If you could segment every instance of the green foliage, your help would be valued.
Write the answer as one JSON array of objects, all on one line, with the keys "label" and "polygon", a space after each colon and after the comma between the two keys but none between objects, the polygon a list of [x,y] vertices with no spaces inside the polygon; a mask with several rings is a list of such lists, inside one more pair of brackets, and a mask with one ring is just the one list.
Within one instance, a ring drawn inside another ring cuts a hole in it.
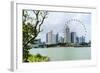
[{"label": "green foliage", "polygon": [[33,55],[30,54],[28,58],[28,61],[31,62],[45,62],[49,61],[49,58],[47,56],[43,56],[39,54]]},{"label": "green foliage", "polygon": [[[22,23],[23,27],[22,25],[23,39],[23,62],[28,62],[28,57],[30,56],[29,51],[31,48],[32,50],[32,47],[34,40],[38,35],[41,31],[41,25],[43,24],[45,17],[46,19],[47,11],[33,10],[23,10],[22,13],[22,19],[23,17],[22,21],[24,21]],[[31,16],[30,12],[33,12],[33,16]]]}]

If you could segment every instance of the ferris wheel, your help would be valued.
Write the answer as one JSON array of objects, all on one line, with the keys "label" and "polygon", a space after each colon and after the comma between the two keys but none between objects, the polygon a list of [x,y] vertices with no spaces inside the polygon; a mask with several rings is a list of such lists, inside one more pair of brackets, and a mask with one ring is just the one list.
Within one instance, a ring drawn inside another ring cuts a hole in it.
[{"label": "ferris wheel", "polygon": [[67,21],[65,25],[66,26],[64,27],[69,26],[69,28],[73,31],[78,32],[76,33],[80,32],[81,35],[82,33],[82,36],[86,36],[87,34],[87,30],[84,24],[81,20],[77,19],[71,19],[67,20]]}]

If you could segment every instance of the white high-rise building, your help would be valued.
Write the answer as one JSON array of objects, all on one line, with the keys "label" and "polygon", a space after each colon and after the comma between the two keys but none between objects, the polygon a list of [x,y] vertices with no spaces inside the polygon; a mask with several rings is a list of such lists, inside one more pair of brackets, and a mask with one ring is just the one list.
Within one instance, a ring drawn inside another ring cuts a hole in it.
[{"label": "white high-rise building", "polygon": [[53,34],[53,31],[51,31],[47,33],[46,36],[46,43],[49,44],[56,44],[58,41],[58,35],[57,34]]},{"label": "white high-rise building", "polygon": [[70,43],[71,42],[71,38],[69,37],[71,37],[70,32],[70,30],[67,24],[66,27],[64,31],[64,43]]}]

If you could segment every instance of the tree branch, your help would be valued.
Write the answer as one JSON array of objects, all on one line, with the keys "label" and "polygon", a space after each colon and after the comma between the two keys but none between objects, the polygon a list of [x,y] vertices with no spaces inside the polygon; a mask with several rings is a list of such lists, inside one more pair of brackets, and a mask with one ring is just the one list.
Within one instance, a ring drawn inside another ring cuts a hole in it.
[{"label": "tree branch", "polygon": [[37,35],[31,38],[23,47],[24,49],[28,44],[29,43],[36,38],[39,33],[37,33]]},{"label": "tree branch", "polygon": [[43,17],[43,19],[39,25],[39,30],[40,32],[40,28],[44,21],[45,17]]},{"label": "tree branch", "polygon": [[[34,12],[36,16],[36,20],[37,20],[35,25],[34,28],[34,35],[31,39],[27,40],[27,41],[23,46],[24,49],[30,42],[34,40],[41,31],[40,30],[41,26],[43,23],[46,17],[47,13],[46,11],[43,16],[41,14],[42,20],[43,21],[39,21],[39,13],[40,11],[39,10],[35,11],[33,9],[33,13]],[[38,25],[38,29],[37,31],[37,27]],[[38,32],[38,30],[39,30],[39,31]]]},{"label": "tree branch", "polygon": [[36,23],[35,28],[36,29],[39,22],[38,17],[40,11],[38,9],[37,14],[33,9],[33,13],[34,12],[36,16],[36,21],[37,19]]}]

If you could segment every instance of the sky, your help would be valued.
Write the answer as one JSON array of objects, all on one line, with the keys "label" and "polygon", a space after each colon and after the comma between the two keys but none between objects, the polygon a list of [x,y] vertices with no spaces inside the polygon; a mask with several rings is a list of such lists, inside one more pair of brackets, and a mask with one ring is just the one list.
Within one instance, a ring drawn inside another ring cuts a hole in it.
[{"label": "sky", "polygon": [[63,37],[64,35],[64,30],[67,24],[69,26],[70,30],[70,32],[74,32],[72,31],[76,32],[77,36],[79,36],[79,37],[83,35],[84,37],[85,35],[85,39],[88,43],[89,40],[91,40],[91,14],[89,13],[81,13],[67,12],[60,12],[48,11],[48,13],[47,17],[44,22],[42,26],[41,25],[41,29],[43,29],[43,31],[39,33],[38,37],[36,38],[41,38],[41,41],[44,42],[46,41],[46,33],[50,32],[52,30],[54,34],[59,33],[59,35]]}]

